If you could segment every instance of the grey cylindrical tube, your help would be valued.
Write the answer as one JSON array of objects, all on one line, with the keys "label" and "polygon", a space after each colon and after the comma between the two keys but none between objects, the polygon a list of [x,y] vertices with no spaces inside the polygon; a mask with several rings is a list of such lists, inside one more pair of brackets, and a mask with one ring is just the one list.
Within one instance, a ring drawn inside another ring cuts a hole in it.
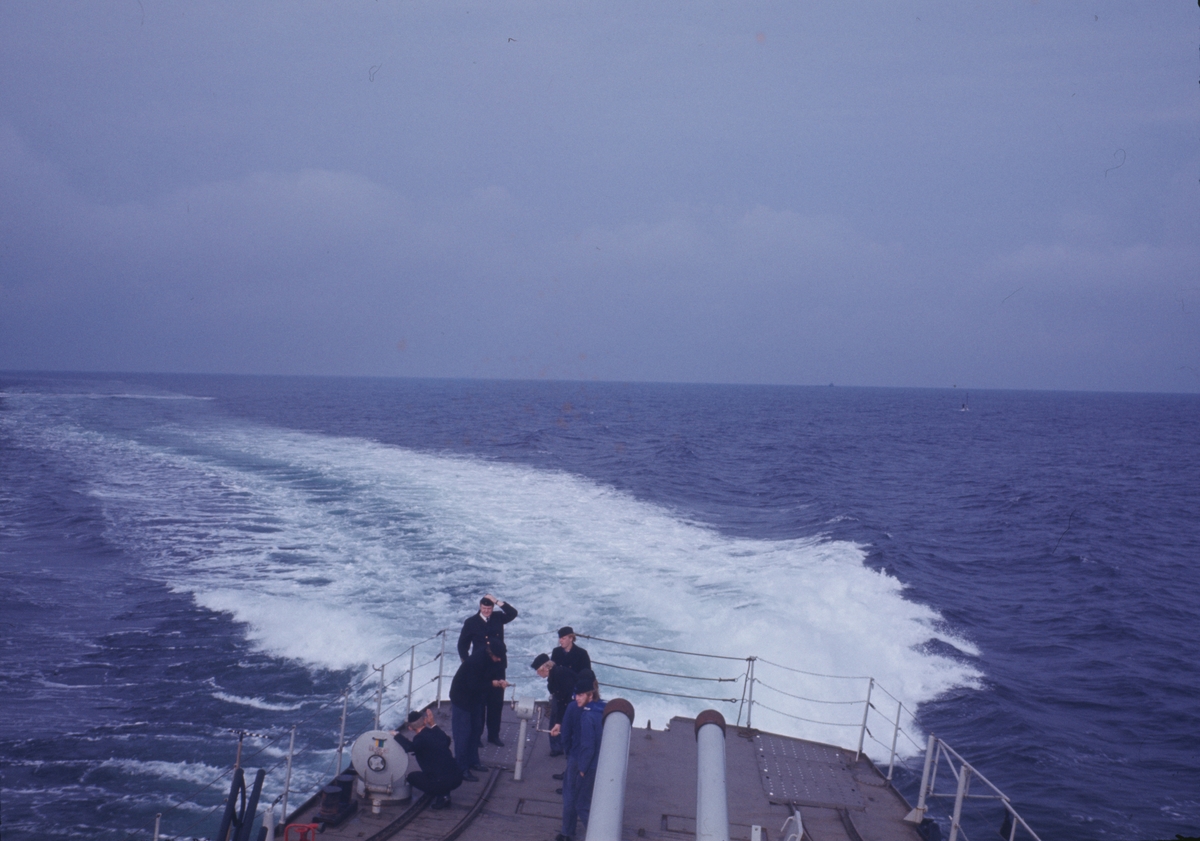
[{"label": "grey cylindrical tube", "polygon": [[634,712],[632,704],[623,699],[612,699],[605,704],[603,732],[586,837],[586,841],[621,841],[625,792],[630,739]]},{"label": "grey cylindrical tube", "polygon": [[696,841],[730,841],[726,777],[725,721],[722,715],[714,710],[706,710],[696,717],[695,728],[697,743],[697,786]]}]

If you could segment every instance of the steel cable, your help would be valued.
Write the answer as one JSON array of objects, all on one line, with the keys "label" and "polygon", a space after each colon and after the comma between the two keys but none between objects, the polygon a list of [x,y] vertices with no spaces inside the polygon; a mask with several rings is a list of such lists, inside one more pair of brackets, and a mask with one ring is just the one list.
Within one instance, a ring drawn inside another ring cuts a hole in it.
[{"label": "steel cable", "polygon": [[678,650],[619,641],[585,634],[576,634],[578,638],[588,639],[612,644],[683,655],[743,662],[752,658],[710,654]]},{"label": "steel cable", "polygon": [[599,661],[592,661],[593,665],[598,665],[622,670],[655,675],[694,680],[717,682],[736,682],[744,678],[744,674],[733,678],[721,677],[704,677],[678,674],[656,671],[640,669]]},{"label": "steel cable", "polygon": [[794,719],[811,723],[834,726],[851,727],[859,727],[860,725],[856,723],[831,722],[811,719],[784,712],[756,701],[756,704],[768,710],[785,716]]},{"label": "steel cable", "polygon": [[755,658],[760,662],[792,672],[813,676],[837,679],[870,680],[871,676],[860,676],[838,675],[828,674],[813,672],[786,666],[761,658]]},{"label": "steel cable", "polygon": [[619,689],[647,694],[694,699],[733,704],[738,702],[738,698],[720,698],[668,692],[644,689],[635,687],[622,686],[608,683],[604,683],[600,685],[605,688]]},{"label": "steel cable", "polygon": [[840,705],[854,705],[864,702],[860,700],[834,701],[810,698],[789,693],[767,684],[756,677],[753,681],[757,684],[783,695],[799,700],[825,704]]}]

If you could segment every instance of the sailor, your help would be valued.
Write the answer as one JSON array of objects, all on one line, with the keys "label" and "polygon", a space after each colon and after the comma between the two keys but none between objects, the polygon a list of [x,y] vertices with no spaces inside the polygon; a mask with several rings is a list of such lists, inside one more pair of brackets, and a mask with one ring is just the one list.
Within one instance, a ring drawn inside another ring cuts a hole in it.
[{"label": "sailor", "polygon": [[579,821],[588,822],[603,729],[603,714],[605,703],[599,699],[595,678],[589,671],[579,676],[575,688],[574,703],[565,716],[562,728],[563,744],[567,751],[568,761],[563,781],[563,817],[561,831],[554,841],[570,841],[574,835]]},{"label": "sailor", "polygon": [[454,755],[463,779],[467,781],[479,780],[470,772],[488,770],[481,763],[479,757],[479,740],[484,727],[485,705],[488,691],[498,688],[501,694],[508,684],[503,678],[504,671],[502,663],[506,650],[503,642],[495,642],[470,655],[460,666],[451,682],[450,693]]},{"label": "sailor", "polygon": [[409,752],[414,753],[420,770],[407,774],[406,781],[413,787],[434,797],[430,807],[435,810],[450,808],[450,792],[459,787],[463,778],[450,748],[451,740],[436,724],[432,708],[427,708],[423,711],[412,710],[408,715],[407,729],[416,735],[410,740],[399,731],[393,731],[394,738]]},{"label": "sailor", "polygon": [[[465,662],[470,654],[482,649],[488,642],[504,642],[504,625],[518,617],[518,610],[489,593],[480,599],[479,611],[464,621],[457,646],[460,660]],[[489,743],[502,747],[505,745],[500,738],[500,728],[504,694],[503,689],[494,688],[489,691],[485,700],[486,719]],[[507,667],[506,655],[503,661],[503,669]]]},{"label": "sailor", "polygon": [[[543,652],[534,659],[532,666],[539,676],[547,680],[547,687],[551,697],[551,714],[549,723],[551,727],[561,724],[564,713],[573,700],[574,688],[578,675],[568,667],[555,662]],[[552,734],[549,738],[550,756],[561,756],[564,752],[561,745],[561,734]]]},{"label": "sailor", "polygon": [[564,626],[558,630],[559,646],[553,649],[550,657],[554,662],[568,667],[577,674],[591,668],[590,656],[586,650],[576,644],[576,634],[571,626]]}]

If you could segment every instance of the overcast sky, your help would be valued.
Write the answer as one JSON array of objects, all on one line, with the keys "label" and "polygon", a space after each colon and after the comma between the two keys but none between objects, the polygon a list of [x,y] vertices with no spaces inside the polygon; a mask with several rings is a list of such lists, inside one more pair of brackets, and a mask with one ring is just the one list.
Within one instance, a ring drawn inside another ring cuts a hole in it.
[{"label": "overcast sky", "polygon": [[580,0],[196,2],[0,2],[0,369],[275,373],[1177,391],[1200,392],[1200,10],[1194,2],[902,2],[584,2]]}]

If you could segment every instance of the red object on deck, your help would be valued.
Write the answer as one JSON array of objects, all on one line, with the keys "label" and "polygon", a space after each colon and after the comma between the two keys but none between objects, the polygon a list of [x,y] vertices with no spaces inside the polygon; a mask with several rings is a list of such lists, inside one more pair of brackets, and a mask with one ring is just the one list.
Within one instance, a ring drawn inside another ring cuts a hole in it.
[{"label": "red object on deck", "polygon": [[285,829],[283,837],[284,841],[316,841],[316,836],[319,828],[318,824],[289,824]]}]

